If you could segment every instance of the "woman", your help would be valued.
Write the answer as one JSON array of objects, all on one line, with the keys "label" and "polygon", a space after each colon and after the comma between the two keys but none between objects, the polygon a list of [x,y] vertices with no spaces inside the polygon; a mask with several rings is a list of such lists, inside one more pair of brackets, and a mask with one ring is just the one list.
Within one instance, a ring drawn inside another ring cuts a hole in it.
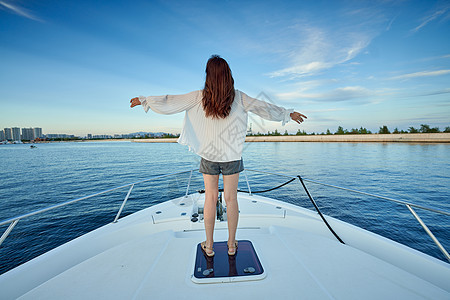
[{"label": "woman", "polygon": [[237,199],[237,191],[239,174],[244,168],[243,161],[241,157],[245,140],[247,126],[248,112],[252,112],[267,120],[280,121],[284,124],[291,119],[300,124],[306,116],[292,110],[288,110],[269,103],[252,98],[240,91],[234,89],[234,80],[228,64],[224,59],[217,55],[213,55],[207,63],[204,89],[181,95],[150,96],[146,97],[141,96],[131,99],[131,107],[142,105],[146,113],[150,108],[155,112],[163,114],[171,114],[186,111],[182,131],[177,143],[188,145],[190,150],[199,155],[201,159],[199,171],[203,174],[205,189],[204,220],[206,239],[201,245],[204,252],[207,256],[214,256],[213,239],[215,221],[216,203],[218,199],[218,186],[219,174],[223,173],[224,197],[227,209],[228,233],[228,255],[235,255],[238,246],[236,236],[239,214]]}]

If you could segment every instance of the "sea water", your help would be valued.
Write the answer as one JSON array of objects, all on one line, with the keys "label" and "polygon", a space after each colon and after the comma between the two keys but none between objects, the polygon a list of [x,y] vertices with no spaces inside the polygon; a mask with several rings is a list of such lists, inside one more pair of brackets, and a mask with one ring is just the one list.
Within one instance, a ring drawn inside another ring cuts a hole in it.
[{"label": "sea water", "polygon": [[[137,143],[125,142],[73,142],[38,144],[34,150],[27,144],[9,145],[0,145],[0,221],[16,216],[115,187],[163,174],[172,173],[198,168],[199,158],[185,147],[175,143]],[[384,196],[450,212],[450,144],[370,143],[326,143],[266,142],[262,143],[246,143],[243,156],[245,168],[296,176],[325,183]],[[116,191],[77,202],[73,204],[21,220],[0,247],[0,274],[24,262],[87,232],[113,221],[129,188],[123,188]],[[307,181],[306,185],[324,214],[334,217],[371,231],[443,260],[445,259],[439,250],[405,206],[384,200],[312,183]],[[190,172],[137,184],[133,190],[121,216],[185,194]],[[450,247],[450,217],[418,209],[417,212],[448,251]],[[314,209],[298,180],[281,188],[262,195]],[[252,191],[269,189],[285,182],[288,178],[246,171]],[[190,193],[203,188],[202,175],[195,171],[189,189]],[[241,172],[239,188],[247,191],[245,176]],[[0,234],[7,229],[7,225],[1,225]]]}]

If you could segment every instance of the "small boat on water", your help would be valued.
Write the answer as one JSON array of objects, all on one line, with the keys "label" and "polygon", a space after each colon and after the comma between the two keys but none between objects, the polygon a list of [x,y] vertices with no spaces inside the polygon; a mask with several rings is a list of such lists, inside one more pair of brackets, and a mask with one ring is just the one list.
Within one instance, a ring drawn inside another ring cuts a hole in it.
[{"label": "small boat on water", "polygon": [[30,144],[30,148],[33,148],[31,149],[36,148],[38,147],[32,144],[31,146]]},{"label": "small boat on water", "polygon": [[[194,170],[163,175],[125,185],[0,222],[0,225],[11,224],[0,239],[0,245],[19,220],[96,196],[128,187],[128,192],[113,222],[73,240],[0,275],[0,299],[193,299],[268,299],[272,298],[305,299],[450,299],[450,264],[363,229],[322,214],[304,182],[315,182],[298,176],[277,175],[289,178],[286,184],[298,180],[318,211],[314,211],[267,197],[256,195],[247,181],[248,190],[238,192],[240,216],[237,234],[239,245],[235,256],[228,256],[226,245],[227,236],[226,205],[219,198],[215,230],[215,256],[211,258],[204,255],[199,244],[204,238],[203,212],[204,198],[202,191],[190,193],[190,185]],[[190,174],[185,194],[165,202],[147,208],[122,218],[120,216],[135,185],[186,172]],[[420,208],[450,216],[450,213],[395,200],[407,206],[416,217],[415,209]],[[448,254],[437,240],[442,252]]]}]

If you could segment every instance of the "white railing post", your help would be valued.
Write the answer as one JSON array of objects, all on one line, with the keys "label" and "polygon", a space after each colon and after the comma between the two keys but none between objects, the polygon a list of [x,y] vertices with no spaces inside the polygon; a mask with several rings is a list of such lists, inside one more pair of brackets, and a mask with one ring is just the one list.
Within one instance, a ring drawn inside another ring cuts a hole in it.
[{"label": "white railing post", "polygon": [[249,196],[252,196],[251,190],[247,176],[246,171],[244,168],[244,173],[248,189],[249,193]]},{"label": "white railing post", "polygon": [[134,184],[132,184],[122,204],[113,222],[113,223],[117,223],[119,217],[127,201],[132,190],[134,186]]},{"label": "white railing post", "polygon": [[13,221],[6,230],[3,234],[0,239],[0,246],[12,230],[17,223],[18,223],[19,219],[17,219]]},{"label": "white railing post", "polygon": [[412,208],[410,205],[406,205],[407,207],[426,232],[431,238],[450,263],[450,256],[446,250],[441,244],[438,240],[430,230],[427,226]]}]

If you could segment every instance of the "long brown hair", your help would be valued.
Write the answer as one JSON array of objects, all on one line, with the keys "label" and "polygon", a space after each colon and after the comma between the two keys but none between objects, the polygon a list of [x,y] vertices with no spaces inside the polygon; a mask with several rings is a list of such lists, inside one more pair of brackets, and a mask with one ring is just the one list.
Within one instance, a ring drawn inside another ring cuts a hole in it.
[{"label": "long brown hair", "polygon": [[231,110],[231,106],[234,100],[235,95],[234,84],[234,80],[232,76],[231,70],[228,64],[224,59],[217,55],[213,55],[208,61],[206,67],[206,76],[205,85],[203,91],[203,98],[202,100],[203,108],[207,117],[218,118],[226,118],[229,114]]}]

